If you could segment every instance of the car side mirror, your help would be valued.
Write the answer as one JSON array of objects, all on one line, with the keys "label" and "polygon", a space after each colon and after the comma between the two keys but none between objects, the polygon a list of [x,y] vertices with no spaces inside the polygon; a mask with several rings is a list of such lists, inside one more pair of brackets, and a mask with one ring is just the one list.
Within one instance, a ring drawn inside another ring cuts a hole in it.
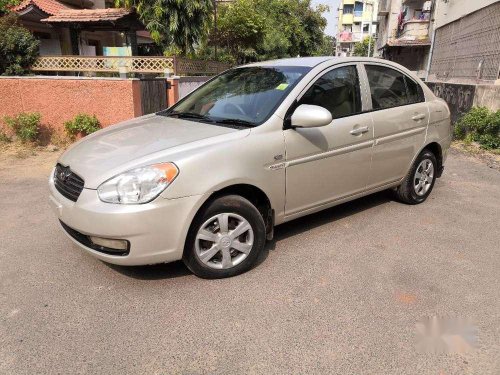
[{"label": "car side mirror", "polygon": [[291,117],[291,124],[292,128],[297,127],[305,128],[320,127],[328,125],[332,122],[332,117],[331,112],[321,106],[313,105],[302,104],[296,108]]}]

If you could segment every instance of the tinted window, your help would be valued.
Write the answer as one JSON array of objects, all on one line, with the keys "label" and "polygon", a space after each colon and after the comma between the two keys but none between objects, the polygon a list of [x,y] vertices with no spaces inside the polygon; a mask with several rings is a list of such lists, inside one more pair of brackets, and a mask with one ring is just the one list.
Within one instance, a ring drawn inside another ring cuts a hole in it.
[{"label": "tinted window", "polygon": [[309,88],[298,104],[308,104],[321,106],[329,110],[332,114],[333,118],[343,117],[361,112],[361,104],[357,70],[355,66],[347,66],[332,70],[322,76]]},{"label": "tinted window", "polygon": [[381,66],[371,65],[367,65],[365,66],[370,86],[373,109],[382,109],[400,106],[408,104],[409,102],[406,90],[405,80],[405,76],[401,73],[395,70]]},{"label": "tinted window", "polygon": [[405,76],[406,84],[408,92],[408,95],[409,103],[416,103],[425,101],[424,95],[421,86],[408,77]]}]

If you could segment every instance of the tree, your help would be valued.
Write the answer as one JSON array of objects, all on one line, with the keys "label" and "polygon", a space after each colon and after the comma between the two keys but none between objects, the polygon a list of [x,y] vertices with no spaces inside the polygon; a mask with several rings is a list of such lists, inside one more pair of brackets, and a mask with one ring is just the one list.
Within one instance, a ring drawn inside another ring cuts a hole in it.
[{"label": "tree", "polygon": [[[357,42],[356,44],[355,42],[353,55],[356,56],[361,56],[368,57],[368,51],[370,43],[370,37],[365,37],[362,42]],[[375,44],[375,40],[372,36],[371,41],[370,56],[373,56]]]},{"label": "tree", "polygon": [[184,55],[194,52],[195,46],[201,42],[208,34],[212,19],[213,9],[212,0],[116,0],[116,6],[130,7],[135,6],[141,20],[155,42],[167,50],[169,49]]},{"label": "tree", "polygon": [[217,28],[219,32],[211,34],[210,41],[212,44],[216,43],[228,50],[231,55],[240,63],[245,62],[256,55],[256,48],[262,44],[265,36],[266,19],[260,13],[255,11],[255,5],[253,0],[239,0],[234,4],[225,5],[218,8],[219,14]]},{"label": "tree", "polygon": [[321,13],[329,9],[325,6],[311,7],[311,0],[234,0],[236,1],[219,6],[218,35],[211,34],[210,42],[214,43],[216,39],[219,45],[230,51],[236,61],[240,63],[250,61],[272,59],[285,57],[306,56],[317,55],[324,46],[324,30],[326,22]]},{"label": "tree", "polygon": [[323,39],[323,41],[322,45],[318,48],[314,54],[314,55],[319,56],[333,56],[335,55],[335,51],[336,39],[335,37],[329,35],[325,35]]},{"label": "tree", "polygon": [[0,18],[0,75],[22,75],[27,73],[30,66],[36,59],[38,55],[38,51],[39,43],[29,31],[18,24],[17,14],[11,13]]},{"label": "tree", "polygon": [[20,2],[20,0],[0,0],[0,16],[2,16],[4,14],[9,13],[9,8],[13,6],[18,5]]}]

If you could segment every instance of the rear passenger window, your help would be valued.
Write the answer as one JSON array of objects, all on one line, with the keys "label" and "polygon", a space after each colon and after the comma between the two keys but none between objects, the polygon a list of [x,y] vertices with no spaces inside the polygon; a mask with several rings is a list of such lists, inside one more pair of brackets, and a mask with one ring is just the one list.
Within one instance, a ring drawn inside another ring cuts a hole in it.
[{"label": "rear passenger window", "polygon": [[370,86],[373,109],[382,109],[400,106],[409,104],[405,82],[405,76],[401,73],[395,70],[381,66],[373,65],[367,65],[365,66]]},{"label": "rear passenger window", "polygon": [[333,118],[338,118],[356,114],[361,112],[361,104],[359,84],[356,66],[345,66],[329,71],[318,79],[308,90],[300,100],[299,105],[304,104],[317,105],[327,109],[331,112]]},{"label": "rear passenger window", "polygon": [[423,91],[420,85],[415,82],[411,79],[405,75],[405,79],[408,92],[408,97],[409,103],[415,103],[424,102],[425,100],[424,96]]}]

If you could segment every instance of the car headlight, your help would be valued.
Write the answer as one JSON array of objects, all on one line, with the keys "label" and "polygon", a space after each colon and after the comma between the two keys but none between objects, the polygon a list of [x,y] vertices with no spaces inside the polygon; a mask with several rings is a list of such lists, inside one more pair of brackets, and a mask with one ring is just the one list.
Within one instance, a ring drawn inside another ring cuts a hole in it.
[{"label": "car headlight", "polygon": [[140,204],[149,202],[156,198],[176,177],[179,171],[175,164],[171,163],[160,163],[131,170],[118,175],[100,185],[97,190],[100,200],[107,203],[132,204]]}]

